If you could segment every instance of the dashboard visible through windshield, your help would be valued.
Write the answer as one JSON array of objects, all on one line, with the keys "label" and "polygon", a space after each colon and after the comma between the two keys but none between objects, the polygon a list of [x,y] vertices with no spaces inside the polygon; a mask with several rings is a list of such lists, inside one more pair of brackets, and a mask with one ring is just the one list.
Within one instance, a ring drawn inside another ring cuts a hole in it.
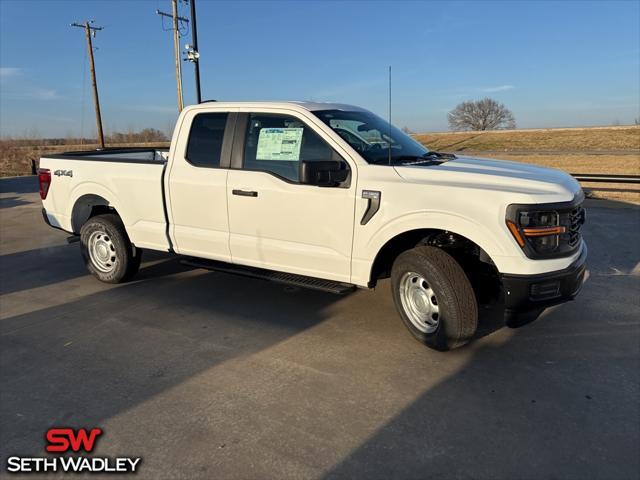
[{"label": "dashboard visible through windshield", "polygon": [[376,164],[394,164],[409,163],[422,160],[426,163],[434,161],[427,148],[381,118],[370,112],[362,111],[323,110],[312,112],[339,135],[369,163]]}]

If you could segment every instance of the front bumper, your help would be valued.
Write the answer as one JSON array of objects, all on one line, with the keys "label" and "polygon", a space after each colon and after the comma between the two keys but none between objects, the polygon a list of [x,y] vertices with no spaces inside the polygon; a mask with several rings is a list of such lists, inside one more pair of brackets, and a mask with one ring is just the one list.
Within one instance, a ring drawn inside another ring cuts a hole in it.
[{"label": "front bumper", "polygon": [[517,313],[537,309],[541,309],[571,300],[578,294],[583,284],[586,270],[587,247],[583,243],[581,255],[568,268],[558,271],[533,275],[523,275],[503,274],[501,277],[504,295],[504,304],[506,312]]}]

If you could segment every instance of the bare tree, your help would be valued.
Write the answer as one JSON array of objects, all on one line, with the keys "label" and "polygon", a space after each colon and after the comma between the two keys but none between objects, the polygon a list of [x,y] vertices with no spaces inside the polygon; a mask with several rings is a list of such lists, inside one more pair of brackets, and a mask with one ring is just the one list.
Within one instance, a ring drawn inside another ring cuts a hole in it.
[{"label": "bare tree", "polygon": [[108,135],[107,138],[108,143],[142,143],[165,142],[168,140],[166,135],[160,130],[152,128],[147,128],[135,133],[131,127],[126,133],[114,132]]},{"label": "bare tree", "polygon": [[514,129],[516,126],[515,119],[511,111],[502,104],[490,98],[486,98],[476,101],[466,101],[456,106],[452,111],[448,113],[448,121],[450,129],[459,131],[466,130],[483,130],[506,129]]}]

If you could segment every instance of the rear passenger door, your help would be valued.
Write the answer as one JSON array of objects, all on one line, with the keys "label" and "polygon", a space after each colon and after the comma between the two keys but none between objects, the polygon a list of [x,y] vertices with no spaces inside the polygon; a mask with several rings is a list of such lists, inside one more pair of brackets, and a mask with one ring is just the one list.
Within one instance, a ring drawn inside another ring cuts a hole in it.
[{"label": "rear passenger door", "polygon": [[194,110],[185,115],[175,147],[168,177],[167,201],[170,224],[170,234],[176,253],[230,262],[229,236],[226,187],[232,140],[236,117],[236,113]]}]

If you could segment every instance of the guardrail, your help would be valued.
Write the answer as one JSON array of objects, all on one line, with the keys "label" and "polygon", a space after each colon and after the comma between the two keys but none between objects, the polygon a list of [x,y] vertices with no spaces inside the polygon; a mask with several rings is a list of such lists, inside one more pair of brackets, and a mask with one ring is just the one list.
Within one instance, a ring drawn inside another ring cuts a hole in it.
[{"label": "guardrail", "polygon": [[571,175],[579,181],[584,182],[617,183],[636,184],[640,184],[640,176],[636,175],[618,175],[596,174],[584,174],[572,173]]}]

